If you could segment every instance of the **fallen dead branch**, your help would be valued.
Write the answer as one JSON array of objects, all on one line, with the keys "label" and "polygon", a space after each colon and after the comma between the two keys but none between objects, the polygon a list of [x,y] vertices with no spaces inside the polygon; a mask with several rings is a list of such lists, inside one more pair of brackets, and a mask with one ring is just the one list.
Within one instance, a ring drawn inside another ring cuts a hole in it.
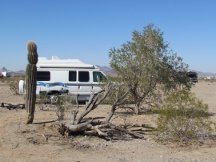
[{"label": "fallen dead branch", "polygon": [[111,123],[110,120],[114,114],[114,113],[118,106],[122,104],[125,100],[125,98],[128,93],[127,91],[121,95],[117,95],[117,97],[113,104],[113,106],[110,113],[109,113],[107,118],[88,118],[85,117],[93,110],[97,108],[100,103],[104,101],[110,91],[112,87],[112,83],[108,83],[102,90],[97,93],[93,94],[92,95],[89,101],[85,106],[82,112],[78,109],[71,111],[71,119],[66,121],[59,121],[58,125],[59,127],[58,129],[60,133],[64,136],[88,135],[93,136],[97,136],[104,139],[109,140],[133,139],[136,138],[140,139],[144,139],[144,131],[142,128],[138,128],[130,131],[129,127],[119,126],[117,126]]},{"label": "fallen dead branch", "polygon": [[94,126],[91,122],[88,122],[77,125],[73,125],[69,124],[59,123],[59,131],[62,135],[67,136],[86,135],[93,136],[97,136],[106,140],[121,140],[140,139],[146,139],[144,138],[145,130],[141,128],[139,128],[129,129],[129,128],[122,126],[117,126],[113,124],[109,123],[103,124],[103,123]]},{"label": "fallen dead branch", "polygon": [[3,108],[7,108],[9,110],[13,110],[16,109],[14,110],[20,109],[24,109],[25,108],[25,104],[17,104],[5,103],[1,103],[1,106],[0,107]]}]

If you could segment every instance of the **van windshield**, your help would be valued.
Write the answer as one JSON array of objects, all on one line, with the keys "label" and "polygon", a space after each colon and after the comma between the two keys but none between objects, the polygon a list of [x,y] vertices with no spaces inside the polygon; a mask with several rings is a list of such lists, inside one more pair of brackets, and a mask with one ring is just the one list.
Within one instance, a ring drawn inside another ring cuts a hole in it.
[{"label": "van windshield", "polygon": [[93,82],[101,82],[106,81],[106,78],[103,73],[102,73],[98,71],[94,71],[93,74]]}]

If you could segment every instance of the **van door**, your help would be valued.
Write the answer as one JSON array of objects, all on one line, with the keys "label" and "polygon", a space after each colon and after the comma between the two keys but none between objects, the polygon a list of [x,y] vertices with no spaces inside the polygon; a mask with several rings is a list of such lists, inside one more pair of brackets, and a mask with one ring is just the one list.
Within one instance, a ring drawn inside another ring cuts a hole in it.
[{"label": "van door", "polygon": [[78,88],[77,75],[77,71],[75,70],[70,70],[68,73],[68,80],[67,87],[70,93],[74,95],[77,95],[78,93]]},{"label": "van door", "polygon": [[91,94],[92,90],[92,85],[90,79],[90,72],[88,71],[82,70],[84,71],[78,71],[78,91],[79,95],[89,96]]}]

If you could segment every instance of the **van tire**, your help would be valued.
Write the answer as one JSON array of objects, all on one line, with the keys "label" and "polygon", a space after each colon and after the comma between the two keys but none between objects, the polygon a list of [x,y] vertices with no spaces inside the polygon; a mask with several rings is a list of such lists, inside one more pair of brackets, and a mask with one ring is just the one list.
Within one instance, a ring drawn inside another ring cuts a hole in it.
[{"label": "van tire", "polygon": [[49,98],[51,104],[57,104],[59,100],[59,99],[58,95],[50,95]]}]

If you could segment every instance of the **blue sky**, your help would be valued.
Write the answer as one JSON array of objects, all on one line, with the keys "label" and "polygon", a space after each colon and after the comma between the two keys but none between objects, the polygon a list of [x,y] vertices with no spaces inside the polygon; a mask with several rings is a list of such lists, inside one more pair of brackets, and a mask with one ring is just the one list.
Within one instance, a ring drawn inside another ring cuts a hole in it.
[{"label": "blue sky", "polygon": [[88,63],[100,65],[109,65],[109,50],[114,47],[118,48],[124,43],[131,40],[131,35],[134,30],[142,31],[143,27],[149,24],[153,24],[159,28],[164,34],[165,41],[169,43],[169,47],[185,60],[191,69],[207,72],[216,72],[216,0],[133,0],[0,0],[0,68],[4,66],[12,70],[16,70],[25,69],[27,62],[27,56],[26,43],[30,40],[34,40],[38,46],[38,52],[39,56],[44,57],[58,56],[61,58],[78,58]]}]

